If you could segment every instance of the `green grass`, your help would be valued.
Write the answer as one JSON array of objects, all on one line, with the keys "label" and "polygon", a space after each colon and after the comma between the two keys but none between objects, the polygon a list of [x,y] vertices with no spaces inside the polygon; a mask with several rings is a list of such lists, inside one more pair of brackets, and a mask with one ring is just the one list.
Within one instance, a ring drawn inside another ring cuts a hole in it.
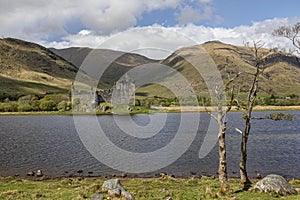
[{"label": "green grass", "polygon": [[1,81],[0,88],[0,98],[4,98],[11,97],[17,98],[24,95],[29,95],[33,94],[40,95],[45,95],[46,92],[56,94],[67,94],[69,89],[57,87],[40,83],[29,82],[29,81],[14,80],[10,78],[4,77],[0,75],[0,83]]},{"label": "green grass", "polygon": [[[263,200],[282,199],[295,200],[300,199],[300,194],[287,196],[281,196],[274,193],[261,193],[253,191],[242,191],[238,180],[230,180],[231,191],[225,195],[221,195],[218,180],[205,177],[200,178],[177,179],[166,176],[159,178],[153,178],[149,179],[139,178],[130,179],[130,178],[121,179],[121,182],[127,191],[129,191],[138,200],[152,200],[165,199],[169,196],[176,200],[205,199],[227,199],[225,200],[234,199],[249,200],[256,199]],[[6,178],[0,178],[0,199],[58,199],[90,199],[91,195],[101,190],[101,186],[105,180],[98,178],[68,178],[49,180],[30,180],[18,179],[11,177]],[[290,182],[292,186],[299,188],[300,186],[300,180]],[[106,199],[106,195],[104,192],[104,199]]]}]

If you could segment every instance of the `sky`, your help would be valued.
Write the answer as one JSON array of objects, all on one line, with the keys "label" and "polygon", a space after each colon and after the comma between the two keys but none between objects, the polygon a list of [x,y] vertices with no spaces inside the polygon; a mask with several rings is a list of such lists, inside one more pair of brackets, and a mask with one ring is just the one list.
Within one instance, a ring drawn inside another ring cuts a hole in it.
[{"label": "sky", "polygon": [[[10,1],[0,0],[0,31],[2,38],[13,37],[38,43],[47,47],[64,48],[73,46],[99,48],[107,48],[118,50],[136,52],[155,58],[162,58],[179,48],[214,40],[241,46],[244,42],[262,40],[268,48],[278,47],[284,49],[288,49],[292,47],[287,39],[273,36],[272,31],[280,26],[289,26],[300,22],[300,14],[299,10],[300,4],[299,0],[169,0],[62,0],[14,0]],[[160,49],[162,53],[152,53],[156,49]]]}]

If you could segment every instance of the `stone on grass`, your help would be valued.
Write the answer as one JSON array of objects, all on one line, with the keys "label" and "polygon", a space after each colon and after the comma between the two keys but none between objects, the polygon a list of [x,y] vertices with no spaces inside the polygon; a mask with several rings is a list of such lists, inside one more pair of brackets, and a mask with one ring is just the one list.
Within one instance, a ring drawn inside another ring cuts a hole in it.
[{"label": "stone on grass", "polygon": [[99,193],[96,193],[92,195],[91,194],[91,199],[94,200],[103,200],[103,195],[102,194],[98,192]]},{"label": "stone on grass", "polygon": [[135,198],[130,194],[132,193],[127,192],[122,185],[119,180],[120,179],[112,179],[105,181],[102,186],[102,190],[107,191],[108,191],[108,195],[112,197],[117,197],[121,196],[125,198],[127,200],[132,200]]},{"label": "stone on grass", "polygon": [[120,197],[121,195],[121,190],[119,188],[115,188],[115,189],[108,190],[108,196],[113,197]]},{"label": "stone on grass", "polygon": [[282,195],[295,194],[296,192],[296,190],[292,187],[289,184],[283,177],[279,175],[272,174],[267,176],[255,184],[252,188],[252,190],[257,190],[261,192],[266,192],[266,193],[270,192],[274,192],[279,194]]}]

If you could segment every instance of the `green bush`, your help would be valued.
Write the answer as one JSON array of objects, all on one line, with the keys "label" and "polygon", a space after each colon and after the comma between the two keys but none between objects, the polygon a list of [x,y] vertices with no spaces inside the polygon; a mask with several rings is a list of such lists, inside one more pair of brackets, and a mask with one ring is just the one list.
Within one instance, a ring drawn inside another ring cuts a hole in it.
[{"label": "green bush", "polygon": [[0,107],[0,111],[3,112],[17,112],[18,110],[18,104],[16,102],[12,101],[12,102],[1,103]]},{"label": "green bush", "polygon": [[69,100],[67,95],[61,94],[49,94],[45,95],[43,99],[48,100],[52,100],[57,104],[58,104],[63,101],[67,101]]},{"label": "green bush", "polygon": [[53,111],[57,110],[56,103],[52,100],[48,100],[42,99],[40,103],[39,108],[43,111]]},{"label": "green bush", "polygon": [[138,99],[136,99],[135,102],[135,106],[141,106],[141,101]]},{"label": "green bush", "polygon": [[277,121],[280,120],[292,120],[296,118],[294,116],[290,114],[286,114],[281,112],[277,113],[274,113],[270,114],[267,118]]},{"label": "green bush", "polygon": [[0,112],[4,112],[4,103],[0,103]]},{"label": "green bush", "polygon": [[18,111],[21,112],[28,112],[33,111],[33,107],[31,105],[27,104],[23,104],[18,106]]},{"label": "green bush", "polygon": [[40,102],[39,100],[35,100],[30,103],[30,104],[32,108],[33,111],[37,111],[41,108],[39,108]]},{"label": "green bush", "polygon": [[32,102],[38,100],[38,98],[34,95],[26,95],[28,96],[23,96],[18,99],[18,104],[20,105],[27,104],[31,105]]},{"label": "green bush", "polygon": [[72,109],[72,107],[71,102],[67,101],[61,101],[57,106],[57,108],[58,110],[63,112],[64,111],[68,111]]}]

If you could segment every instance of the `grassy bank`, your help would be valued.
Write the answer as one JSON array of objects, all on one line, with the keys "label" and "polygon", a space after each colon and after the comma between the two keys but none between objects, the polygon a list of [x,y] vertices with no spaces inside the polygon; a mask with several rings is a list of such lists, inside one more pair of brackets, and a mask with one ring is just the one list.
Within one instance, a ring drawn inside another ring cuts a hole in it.
[{"label": "grassy bank", "polygon": [[[165,199],[170,196],[175,200],[204,199],[239,199],[243,200],[252,199],[268,200],[273,199],[281,199],[296,200],[300,199],[300,194],[288,196],[282,196],[273,193],[269,194],[252,191],[242,191],[238,180],[230,180],[231,190],[230,194],[222,195],[218,192],[220,191],[218,180],[206,177],[198,178],[179,179],[168,177],[162,177],[160,178],[156,178],[144,179],[140,178],[131,179],[127,178],[121,179],[121,183],[124,185],[125,189],[134,195],[135,199],[148,200],[152,200]],[[98,178],[67,178],[51,180],[30,180],[18,179],[11,177],[6,178],[0,178],[0,199],[76,199],[90,199],[91,195],[101,190],[101,185],[106,180]],[[300,188],[300,180],[294,180],[289,182],[293,187]],[[104,200],[106,196],[104,192]]]},{"label": "grassy bank", "polygon": [[[206,110],[212,111],[212,108],[208,107],[207,108],[203,107],[189,106],[184,107],[176,106],[172,106],[170,107],[152,107],[151,111],[145,108],[137,110],[133,110],[130,114],[140,114],[153,113],[166,112],[170,113],[175,112],[173,113],[186,112],[206,112]],[[0,116],[19,115],[73,115],[74,113],[71,111],[67,111],[63,112],[57,111],[45,112],[39,111],[37,112],[0,112]],[[255,106],[253,111],[283,111],[300,110],[300,106]],[[108,115],[112,113],[108,112],[89,112],[91,113],[83,112],[77,112],[77,113],[74,114],[80,115],[88,115],[92,114],[103,115]],[[237,109],[233,108],[232,111],[237,111]]]},{"label": "grassy bank", "polygon": [[[213,109],[210,107],[204,107],[198,106],[200,107],[192,106],[187,106],[183,107],[177,106],[171,106],[169,107],[153,107],[154,109],[166,112],[202,112],[206,112],[206,110],[212,111]],[[255,106],[254,109],[254,111],[283,111],[296,110],[300,110],[300,106]],[[236,107],[234,107],[233,106],[232,111],[238,111]]]}]

